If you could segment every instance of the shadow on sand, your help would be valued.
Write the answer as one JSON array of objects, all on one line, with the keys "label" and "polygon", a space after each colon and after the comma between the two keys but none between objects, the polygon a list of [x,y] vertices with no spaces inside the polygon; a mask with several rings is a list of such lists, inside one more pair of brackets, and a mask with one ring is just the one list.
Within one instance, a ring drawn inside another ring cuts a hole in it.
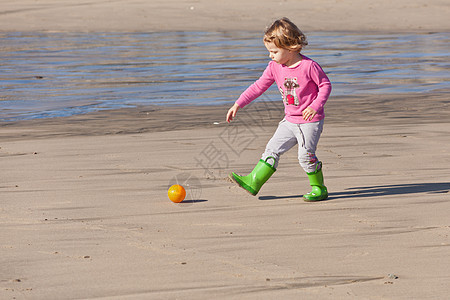
[{"label": "shadow on sand", "polygon": [[[340,199],[373,197],[393,195],[399,195],[418,194],[422,193],[429,194],[447,194],[450,190],[450,182],[443,182],[441,183],[425,183],[409,184],[389,185],[358,187],[349,188],[342,192],[333,192],[329,193],[329,196],[325,201]],[[292,195],[290,196],[260,196],[258,200],[268,200],[291,199],[301,198],[303,195]]]}]

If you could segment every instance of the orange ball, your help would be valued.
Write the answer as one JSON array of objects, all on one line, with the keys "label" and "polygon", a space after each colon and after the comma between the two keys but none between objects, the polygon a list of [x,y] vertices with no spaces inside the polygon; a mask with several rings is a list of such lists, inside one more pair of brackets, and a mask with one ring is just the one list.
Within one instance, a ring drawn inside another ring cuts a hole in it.
[{"label": "orange ball", "polygon": [[186,193],[186,192],[183,186],[176,184],[170,187],[168,191],[168,196],[171,201],[175,203],[179,203],[183,201],[185,199]]}]

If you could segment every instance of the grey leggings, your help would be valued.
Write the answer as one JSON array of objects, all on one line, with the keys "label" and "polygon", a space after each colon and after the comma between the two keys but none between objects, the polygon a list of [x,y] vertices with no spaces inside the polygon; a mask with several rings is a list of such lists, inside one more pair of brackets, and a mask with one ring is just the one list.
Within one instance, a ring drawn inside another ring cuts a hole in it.
[{"label": "grey leggings", "polygon": [[[289,150],[298,143],[298,159],[301,166],[307,173],[315,172],[318,167],[319,161],[316,156],[315,153],[319,139],[323,129],[324,120],[311,123],[299,124],[295,124],[283,119],[280,123],[272,138],[270,139],[262,156],[262,160],[266,160],[276,168],[277,168],[280,156]],[[270,157],[274,158],[272,163]]]}]

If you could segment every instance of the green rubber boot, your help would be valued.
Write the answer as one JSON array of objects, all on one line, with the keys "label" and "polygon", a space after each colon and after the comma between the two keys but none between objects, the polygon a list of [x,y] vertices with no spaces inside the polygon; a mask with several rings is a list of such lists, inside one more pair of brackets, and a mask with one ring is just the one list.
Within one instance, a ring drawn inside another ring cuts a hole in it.
[{"label": "green rubber boot", "polygon": [[258,193],[263,184],[269,179],[276,170],[276,169],[266,161],[269,159],[274,157],[268,157],[265,161],[261,159],[250,174],[246,176],[242,176],[235,173],[234,172],[229,175],[229,178],[234,182],[254,196]]},{"label": "green rubber boot", "polygon": [[324,200],[328,198],[328,192],[326,187],[324,184],[324,180],[322,170],[322,165],[320,162],[320,169],[315,171],[316,172],[307,173],[312,189],[312,191],[304,195],[303,196],[303,200],[306,201],[311,202]]}]

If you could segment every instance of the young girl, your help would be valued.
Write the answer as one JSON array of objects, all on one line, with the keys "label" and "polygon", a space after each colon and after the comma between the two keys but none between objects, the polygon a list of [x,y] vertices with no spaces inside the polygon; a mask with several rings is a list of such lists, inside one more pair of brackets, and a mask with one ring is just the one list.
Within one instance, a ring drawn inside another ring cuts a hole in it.
[{"label": "young girl", "polygon": [[326,199],[328,195],[327,189],[324,184],[322,169],[322,164],[315,155],[316,148],[323,128],[324,118],[324,106],[331,92],[331,83],[319,64],[299,52],[307,45],[306,37],[289,19],[283,18],[276,21],[266,30],[263,40],[272,60],[268,65],[260,78],[245,90],[228,112],[226,118],[227,122],[231,122],[236,115],[239,109],[244,107],[261,95],[275,82],[281,93],[285,108],[285,117],[280,123],[275,133],[268,143],[262,157],[252,172],[244,177],[233,172],[228,177],[233,181],[253,195],[257,194],[262,186],[276,170],[280,156],[298,143],[298,161],[308,176],[312,191],[302,196],[305,201],[318,201]]}]

